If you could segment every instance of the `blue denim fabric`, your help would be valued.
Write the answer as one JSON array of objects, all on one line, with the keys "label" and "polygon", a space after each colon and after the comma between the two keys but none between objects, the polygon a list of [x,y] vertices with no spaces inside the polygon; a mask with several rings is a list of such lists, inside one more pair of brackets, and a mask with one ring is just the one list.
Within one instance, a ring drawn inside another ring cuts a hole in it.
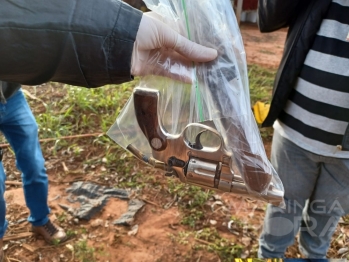
[{"label": "blue denim fabric", "polygon": [[312,258],[325,259],[334,232],[341,216],[349,213],[349,159],[342,159],[320,156],[305,150],[288,140],[284,138],[276,132],[273,137],[271,161],[282,181],[285,189],[285,209],[269,205],[265,215],[263,230],[260,237],[258,255],[261,258],[283,258],[287,247],[293,244],[295,237],[299,231],[299,248],[301,253],[308,258]]},{"label": "blue denim fabric", "polygon": [[[45,161],[43,157],[38,138],[38,129],[36,121],[21,90],[20,90],[8,100],[6,104],[0,104],[0,129],[15,152],[17,168],[22,172],[22,181],[26,204],[30,211],[30,215],[28,219],[34,226],[41,226],[48,222],[48,215],[50,211],[47,203],[48,187],[48,180],[45,167],[44,168]],[[7,226],[7,222],[5,218],[6,206],[4,199],[5,183],[6,178],[2,163],[0,163],[0,238],[4,236]]]}]

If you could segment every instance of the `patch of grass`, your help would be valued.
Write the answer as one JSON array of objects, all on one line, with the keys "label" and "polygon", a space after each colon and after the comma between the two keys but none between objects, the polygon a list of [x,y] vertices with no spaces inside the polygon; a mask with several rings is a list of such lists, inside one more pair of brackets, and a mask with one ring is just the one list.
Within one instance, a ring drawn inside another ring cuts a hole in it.
[{"label": "patch of grass", "polygon": [[205,211],[203,207],[204,205],[214,193],[214,191],[200,188],[200,187],[190,185],[182,183],[178,179],[174,178],[169,178],[168,183],[168,188],[169,192],[173,195],[177,195],[178,199],[178,204],[184,214],[181,222],[183,225],[187,225],[194,229],[204,218],[205,216]]},{"label": "patch of grass", "polygon": [[195,209],[190,209],[186,210],[185,214],[181,221],[181,222],[183,225],[187,225],[192,228],[195,228],[198,222],[202,220],[205,216],[205,215],[204,211],[200,210],[198,210],[194,208]]},{"label": "patch of grass", "polygon": [[230,220],[233,221],[234,221],[234,225],[238,227],[239,228],[243,228],[245,226],[245,222],[243,221],[238,217],[234,215],[232,215]]},{"label": "patch of grass", "polygon": [[222,237],[216,229],[212,228],[205,228],[196,232],[186,231],[180,231],[177,235],[171,234],[170,236],[171,240],[180,244],[185,245],[192,244],[192,249],[197,250],[205,250],[214,253],[219,257],[221,262],[232,262],[236,258],[240,258],[243,251],[243,247],[237,244],[233,241],[226,238]]},{"label": "patch of grass", "polygon": [[67,238],[69,239],[77,235],[77,231],[69,229],[66,231]]},{"label": "patch of grass", "polygon": [[249,85],[250,89],[250,95],[251,103],[252,105],[258,101],[267,102],[267,103],[271,101],[272,90],[275,77],[276,71],[275,69],[268,69],[260,66],[254,65],[249,65],[248,68]]},{"label": "patch of grass", "polygon": [[176,242],[182,245],[186,245],[189,244],[190,240],[193,236],[194,234],[193,232],[185,231],[179,231],[177,235],[173,234],[169,234],[169,238],[170,237],[172,241]]},{"label": "patch of grass", "polygon": [[85,240],[79,240],[78,242],[74,243],[74,256],[82,262],[92,262],[96,261],[94,252],[95,252],[94,248],[88,246],[87,241]]},{"label": "patch of grass", "polygon": [[60,240],[56,239],[53,239],[52,242],[53,247],[54,246],[58,246],[60,244]]},{"label": "patch of grass", "polygon": [[173,195],[177,194],[183,204],[184,204],[189,208],[191,208],[202,207],[206,202],[214,193],[214,191],[201,188],[200,187],[191,185],[185,184],[181,182],[176,178],[169,178],[168,181],[168,188],[169,192]]},{"label": "patch of grass", "polygon": [[216,253],[220,257],[221,261],[227,262],[234,261],[235,258],[240,258],[243,251],[243,246],[237,244],[230,240],[220,236],[220,235],[216,229],[206,228],[197,232],[195,237],[200,240],[204,240],[198,243],[203,243],[204,246],[208,251]]},{"label": "patch of grass", "polygon": [[[81,87],[67,85],[51,89],[59,94],[60,98],[58,99],[51,98],[50,103],[45,103],[44,112],[35,115],[39,128],[39,132],[40,138],[48,138],[80,134],[88,130],[91,132],[105,132],[109,129],[116,119],[120,111],[128,99],[131,95],[133,89],[138,82],[138,80],[120,85],[111,85],[93,89],[89,89]],[[54,88],[58,83],[49,83]],[[58,92],[55,90],[63,90]]]},{"label": "patch of grass", "polygon": [[68,221],[67,220],[67,215],[64,211],[60,213],[57,215],[57,220],[61,223]]},{"label": "patch of grass", "polygon": [[[270,103],[271,101],[273,85],[276,73],[276,69],[269,69],[256,65],[249,65],[248,70],[250,93],[250,98],[252,107],[258,100],[265,103]],[[272,135],[273,131],[272,127],[261,127],[260,125],[259,129],[261,136],[263,140],[271,140]]]}]

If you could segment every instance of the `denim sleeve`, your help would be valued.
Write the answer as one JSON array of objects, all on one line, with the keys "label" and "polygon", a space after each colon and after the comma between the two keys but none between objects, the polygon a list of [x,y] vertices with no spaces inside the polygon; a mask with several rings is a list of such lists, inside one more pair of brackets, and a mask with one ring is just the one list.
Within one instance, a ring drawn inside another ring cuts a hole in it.
[{"label": "denim sleeve", "polygon": [[141,18],[142,12],[118,0],[106,0],[102,1],[88,0],[46,0],[44,5],[41,0],[21,1],[0,0],[0,80],[30,85],[34,85],[50,81],[60,82],[85,87],[96,87],[108,84],[116,84],[132,80],[130,73],[132,51]]}]

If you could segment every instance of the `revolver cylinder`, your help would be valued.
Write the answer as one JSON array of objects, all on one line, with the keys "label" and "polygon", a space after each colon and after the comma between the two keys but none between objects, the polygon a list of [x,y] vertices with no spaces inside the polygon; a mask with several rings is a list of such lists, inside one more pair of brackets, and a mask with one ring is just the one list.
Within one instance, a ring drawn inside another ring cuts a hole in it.
[{"label": "revolver cylinder", "polygon": [[195,184],[211,188],[215,188],[222,191],[226,192],[230,192],[232,187],[236,187],[243,190],[247,188],[246,187],[243,180],[237,176],[230,170],[229,166],[220,162],[210,162],[206,160],[202,160],[194,157],[189,160],[186,175],[186,181],[191,184]]},{"label": "revolver cylinder", "polygon": [[197,158],[193,158],[189,160],[189,161],[187,169],[187,182],[191,184],[195,184],[211,188],[215,188],[215,182],[217,175],[217,164],[208,162],[207,161],[203,161]]}]

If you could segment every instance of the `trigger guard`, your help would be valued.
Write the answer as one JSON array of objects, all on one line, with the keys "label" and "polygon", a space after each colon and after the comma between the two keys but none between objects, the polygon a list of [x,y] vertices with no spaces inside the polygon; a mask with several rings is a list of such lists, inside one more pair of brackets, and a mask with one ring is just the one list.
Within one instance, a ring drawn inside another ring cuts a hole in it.
[{"label": "trigger guard", "polygon": [[190,123],[192,124],[188,124],[184,129],[182,133],[183,135],[185,132],[187,128],[188,130],[188,128],[193,126],[196,127],[194,126],[200,127],[204,129],[206,130],[204,131],[209,131],[213,133],[214,133],[220,137],[221,137],[221,136],[216,129],[210,126],[198,123]]},{"label": "trigger guard", "polygon": [[195,139],[195,143],[190,143],[190,141],[188,141],[188,145],[192,148],[198,150],[204,149],[200,141],[200,138],[201,134],[207,131],[209,131],[215,134],[219,137],[220,141],[220,146],[217,148],[222,149],[223,141],[222,137],[218,132],[217,130],[213,128],[213,127],[198,123],[191,123],[186,126],[182,133],[183,138],[184,137],[185,131],[190,127],[199,127],[204,129],[197,134]]}]

